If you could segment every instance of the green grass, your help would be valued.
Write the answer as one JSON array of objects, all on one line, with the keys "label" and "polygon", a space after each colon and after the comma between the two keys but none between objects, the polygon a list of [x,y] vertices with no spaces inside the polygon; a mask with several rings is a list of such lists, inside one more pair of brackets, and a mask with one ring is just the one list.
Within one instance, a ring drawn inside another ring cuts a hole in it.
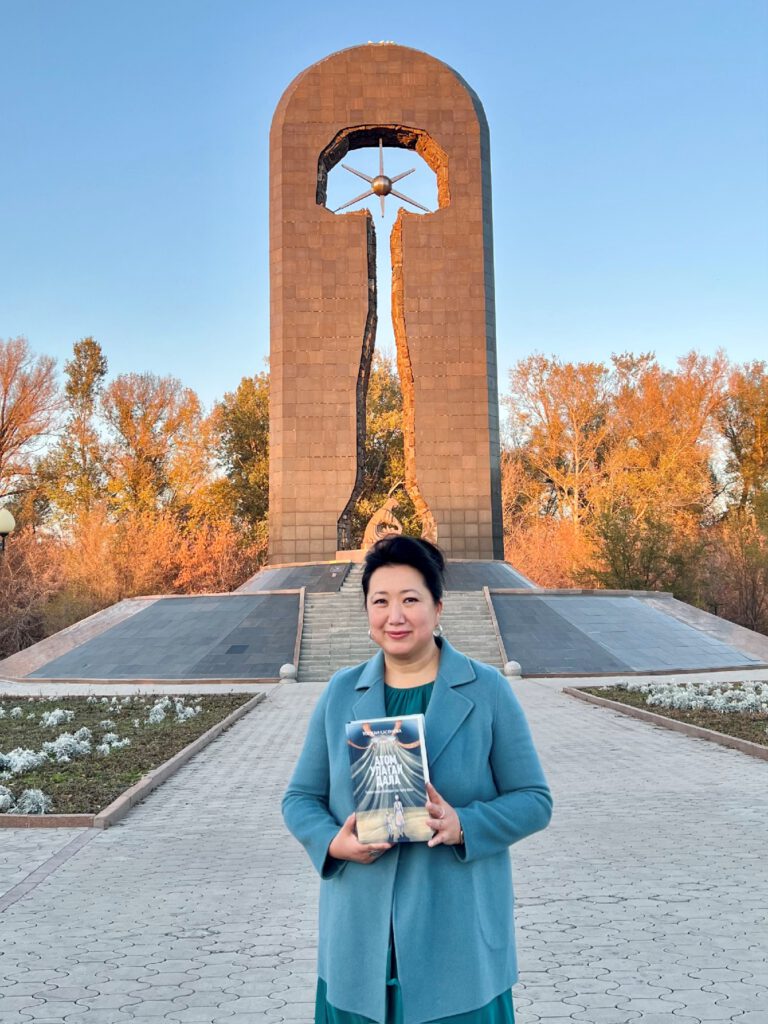
[{"label": "green grass", "polygon": [[[184,722],[178,722],[171,712],[162,723],[150,724],[146,721],[149,710],[162,694],[134,696],[130,704],[119,705],[120,710],[98,701],[89,703],[86,697],[49,698],[29,697],[0,697],[0,706],[6,713],[0,720],[0,752],[6,753],[18,747],[41,751],[43,742],[53,740],[63,732],[73,733],[83,726],[92,730],[94,749],[106,732],[131,739],[130,746],[114,750],[108,755],[93,753],[60,765],[52,759],[36,769],[7,779],[0,778],[0,784],[11,790],[16,798],[26,789],[38,788],[53,799],[50,813],[69,814],[97,813],[151,770],[159,766],[236,709],[253,697],[252,693],[219,695],[185,696],[187,704],[200,702],[201,712]],[[42,713],[57,708],[75,711],[73,720],[45,729],[39,723]],[[21,718],[10,718],[10,710],[18,705],[24,710]],[[113,729],[103,728],[98,724],[107,719],[114,721]],[[35,721],[25,717],[31,710],[35,713]],[[135,719],[139,720],[138,728],[133,724]]]},{"label": "green grass", "polygon": [[647,704],[644,693],[635,691],[631,692],[621,687],[591,687],[581,688],[584,692],[648,711],[674,720],[690,724],[762,745],[768,747],[768,735],[765,730],[768,725],[768,713],[735,712],[724,713],[708,710],[682,710]]}]

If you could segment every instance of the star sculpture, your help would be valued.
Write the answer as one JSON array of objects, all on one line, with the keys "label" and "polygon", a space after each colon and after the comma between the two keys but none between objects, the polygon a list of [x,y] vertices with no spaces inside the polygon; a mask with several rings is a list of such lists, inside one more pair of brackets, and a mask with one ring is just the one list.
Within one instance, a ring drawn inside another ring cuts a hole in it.
[{"label": "star sculpture", "polygon": [[390,194],[428,213],[433,212],[415,200],[399,192],[392,187],[394,183],[414,172],[415,168],[410,169],[390,178],[384,174],[383,140],[379,139],[379,174],[375,177],[371,177],[345,164],[341,166],[350,172],[367,181],[371,186],[369,190],[350,200],[334,210],[334,214],[374,194],[380,197],[382,218],[385,213],[385,198]]}]

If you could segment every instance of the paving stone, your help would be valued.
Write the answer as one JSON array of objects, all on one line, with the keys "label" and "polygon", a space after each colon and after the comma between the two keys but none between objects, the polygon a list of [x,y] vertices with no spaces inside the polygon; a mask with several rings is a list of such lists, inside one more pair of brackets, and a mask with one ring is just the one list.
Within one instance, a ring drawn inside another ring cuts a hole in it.
[{"label": "paving stone", "polygon": [[209,1008],[234,1006],[238,999],[237,994],[224,992],[220,990],[194,990],[190,993],[178,1001],[183,1003],[185,1007],[207,1007]]},{"label": "paving stone", "polygon": [[533,1004],[536,1014],[543,1020],[547,1020],[564,1016],[571,1014],[577,1011],[586,1009],[585,1003],[580,1005],[576,1003],[567,1004],[563,1001],[542,1001],[538,1000]]},{"label": "paving stone", "polygon": [[181,1024],[209,1024],[212,1020],[212,1013],[216,1014],[218,1020],[228,1019],[223,1008],[216,1008],[213,1010],[209,1007],[198,1007],[179,1008],[175,1008],[169,1011],[165,1019],[169,1021],[178,1022]]},{"label": "paving stone", "polygon": [[[527,1019],[538,1021],[546,1021],[546,1024],[574,1024],[575,1017],[569,1016],[562,1016],[545,1018],[541,1018],[534,1015]],[[604,1024],[629,1024],[625,1021],[608,1021]]]},{"label": "paving stone", "polygon": [[[575,1012],[570,1019],[572,1023],[576,1021],[584,1022],[584,1024],[630,1024],[634,1021],[641,1021],[641,1016],[638,1012],[621,1010],[614,1008],[599,1008]],[[678,1024],[671,1020],[668,1024]],[[553,1024],[550,1020],[547,1024]]]},{"label": "paving stone", "polygon": [[768,989],[761,986],[757,986],[753,987],[744,983],[727,983],[721,982],[713,984],[711,991],[712,997],[715,1001],[720,1001],[726,998],[738,998],[742,1001],[744,997],[757,1000],[762,1000],[763,1006],[768,1006]]},{"label": "paving stone", "polygon": [[[65,1018],[64,1024],[125,1024],[136,1019],[129,1011],[121,1011],[114,1008],[103,1010],[87,1010],[81,1013],[70,1015]],[[36,1020],[35,1024],[43,1024]]]},{"label": "paving stone", "polygon": [[640,1024],[701,1024],[701,1019],[697,1016],[689,1016],[683,1011],[678,1011],[668,1014],[653,1013],[643,1014],[640,1020]]},{"label": "paving stone", "polygon": [[86,976],[87,980],[93,979],[97,983],[99,988],[112,983],[123,982],[139,987],[138,982],[140,978],[148,979],[151,975],[152,968],[142,965],[135,965],[131,966],[122,966],[114,968],[102,968],[97,971],[90,971]]},{"label": "paving stone", "polygon": [[189,984],[195,980],[195,976],[193,972],[186,973],[182,972],[167,972],[159,971],[155,974],[147,974],[137,978],[138,982],[143,983],[152,987],[165,986],[175,986]]},{"label": "paving stone", "polygon": [[3,998],[2,1010],[5,1014],[18,1010],[25,1010],[30,1013],[35,1007],[43,1005],[44,1001],[38,997],[31,995],[17,995],[19,996],[8,995]]},{"label": "paving stone", "polygon": [[[314,1000],[311,1002],[291,1004],[287,1004],[276,1009],[268,1009],[264,1011],[264,1015],[268,1018],[273,1019],[277,1018],[288,1021],[313,1021],[315,1005]],[[247,1021],[252,1024],[252,1018],[243,1015],[241,1019],[243,1024]]]},{"label": "paving stone", "polygon": [[[281,983],[274,981],[258,981],[244,982],[231,986],[224,990],[241,998],[248,996],[268,996],[275,993],[280,994],[297,991],[303,992],[307,986],[299,989],[297,980],[293,977],[288,977]],[[311,986],[314,998],[314,989],[315,979],[313,975]]]},{"label": "paving stone", "polygon": [[[563,998],[562,1002],[568,1007],[573,1007],[575,1012],[579,1010],[592,1009],[615,1009],[617,1004],[617,999],[614,995],[606,993],[605,994],[592,993],[588,994],[580,994],[577,996]],[[538,1014],[540,1005],[537,993],[537,997],[533,1002],[533,1006]]]}]

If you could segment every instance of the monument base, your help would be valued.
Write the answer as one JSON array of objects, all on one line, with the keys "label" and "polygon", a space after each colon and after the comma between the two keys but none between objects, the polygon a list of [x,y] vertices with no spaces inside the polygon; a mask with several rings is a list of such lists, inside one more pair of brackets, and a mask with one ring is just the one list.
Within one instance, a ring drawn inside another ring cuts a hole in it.
[{"label": "monument base", "polygon": [[336,561],[341,562],[345,562],[362,563],[366,553],[366,549],[354,549],[352,550],[337,550],[336,555]]}]

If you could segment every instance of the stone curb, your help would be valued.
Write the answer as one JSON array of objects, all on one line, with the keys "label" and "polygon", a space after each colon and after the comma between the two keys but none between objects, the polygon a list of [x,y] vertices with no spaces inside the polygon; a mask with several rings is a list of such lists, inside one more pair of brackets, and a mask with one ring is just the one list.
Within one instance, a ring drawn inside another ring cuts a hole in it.
[{"label": "stone curb", "polygon": [[90,828],[94,827],[94,814],[42,814],[38,815],[32,814],[16,814],[2,813],[0,817],[0,829],[5,828]]},{"label": "stone curb", "polygon": [[297,677],[304,626],[306,595],[306,587],[301,587],[299,594],[299,604],[296,639],[294,646],[293,663],[296,669]]},{"label": "stone curb", "polygon": [[9,678],[9,682],[34,686],[38,684],[53,684],[101,687],[102,686],[179,686],[183,685],[188,688],[185,692],[194,693],[195,684],[226,686],[280,684],[279,677],[231,677],[155,678],[83,677],[35,677]]},{"label": "stone curb", "polygon": [[609,597],[624,596],[633,597],[664,598],[673,599],[673,592],[624,589],[552,588],[542,588],[533,586],[529,588],[512,588],[500,587],[491,585],[489,589],[491,594],[508,594],[532,597],[551,597],[555,596],[570,597]]},{"label": "stone curb", "polygon": [[491,596],[491,592],[489,586],[484,586],[482,590],[483,595],[490,617],[493,628],[499,648],[503,666],[509,661],[505,647],[502,634],[499,627],[497,618]]},{"label": "stone curb", "polygon": [[768,747],[712,730],[697,726],[615,701],[584,692],[574,687],[564,687],[562,692],[586,702],[605,707],[626,715],[667,729],[734,749],[751,756],[768,761]]},{"label": "stone curb", "polygon": [[0,828],[40,828],[73,827],[105,829],[122,819],[130,809],[171,776],[196,754],[210,743],[240,718],[265,699],[265,693],[256,693],[253,698],[241,706],[159,766],[149,772],[136,783],[117,797],[113,802],[96,814],[50,815],[22,815],[0,814]]}]

